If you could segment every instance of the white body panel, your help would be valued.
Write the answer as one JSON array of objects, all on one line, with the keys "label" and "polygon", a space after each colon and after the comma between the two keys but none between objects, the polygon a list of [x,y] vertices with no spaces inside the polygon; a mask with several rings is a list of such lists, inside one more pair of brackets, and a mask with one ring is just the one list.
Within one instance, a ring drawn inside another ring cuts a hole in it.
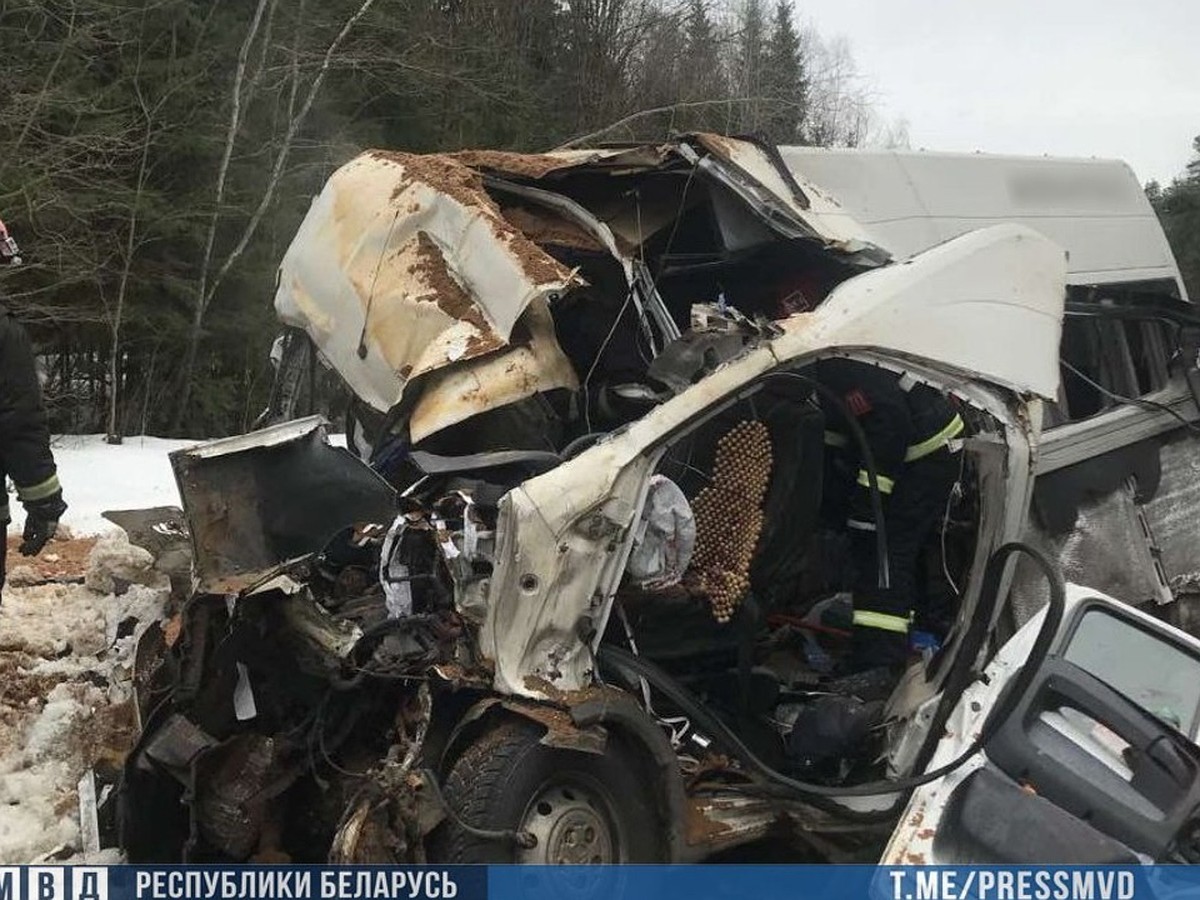
[{"label": "white body panel", "polygon": [[1069,252],[1068,284],[1106,284],[1173,279],[1182,298],[1187,296],[1168,242],[1138,180],[1127,164],[1118,160],[1023,157],[982,154],[841,150],[784,146],[780,152],[790,168],[836,197],[848,215],[865,226],[873,241],[902,260],[957,235],[998,222],[1018,222],[1040,231]]}]

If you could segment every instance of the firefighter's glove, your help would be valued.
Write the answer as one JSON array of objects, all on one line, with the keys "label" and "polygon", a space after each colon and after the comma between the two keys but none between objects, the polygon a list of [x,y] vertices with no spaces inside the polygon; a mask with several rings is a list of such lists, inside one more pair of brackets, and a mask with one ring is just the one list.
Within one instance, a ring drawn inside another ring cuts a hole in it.
[{"label": "firefighter's glove", "polygon": [[18,549],[23,556],[35,556],[40,553],[56,532],[60,518],[67,508],[60,490],[45,498],[24,503],[26,511],[26,520],[23,535],[23,541]]}]

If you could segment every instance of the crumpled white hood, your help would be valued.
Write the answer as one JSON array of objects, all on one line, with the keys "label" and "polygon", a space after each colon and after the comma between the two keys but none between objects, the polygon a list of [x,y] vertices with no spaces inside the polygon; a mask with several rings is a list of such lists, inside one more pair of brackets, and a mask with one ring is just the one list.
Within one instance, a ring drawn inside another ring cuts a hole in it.
[{"label": "crumpled white hood", "polygon": [[525,308],[574,283],[575,277],[504,219],[473,171],[452,158],[370,151],[336,171],[312,205],[281,264],[275,307],[282,322],[305,329],[324,357],[360,399],[382,413],[398,403],[408,383],[419,376],[459,362],[481,357],[507,346]]}]

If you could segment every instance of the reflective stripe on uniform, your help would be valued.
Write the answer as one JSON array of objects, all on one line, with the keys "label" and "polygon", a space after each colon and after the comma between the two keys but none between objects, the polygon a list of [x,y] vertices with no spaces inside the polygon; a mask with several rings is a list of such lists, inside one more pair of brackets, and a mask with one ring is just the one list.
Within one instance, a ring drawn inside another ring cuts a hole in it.
[{"label": "reflective stripe on uniform", "polygon": [[960,415],[955,414],[949,423],[941,430],[929,438],[916,444],[910,446],[906,452],[905,462],[911,462],[929,455],[946,445],[963,431],[965,426]]},{"label": "reflective stripe on uniform", "polygon": [[846,524],[849,529],[868,532],[875,532],[877,529],[876,524],[872,522],[854,519],[848,519]]},{"label": "reflective stripe on uniform", "polygon": [[[877,474],[878,489],[881,494],[891,494],[895,486],[894,480],[881,474]],[[869,473],[865,470],[860,470],[857,478],[857,482],[860,486],[870,488],[870,478]]]},{"label": "reflective stripe on uniform", "polygon": [[22,502],[37,501],[47,498],[61,490],[61,486],[56,473],[38,484],[30,486],[17,486],[17,496]]},{"label": "reflective stripe on uniform", "polygon": [[834,431],[824,430],[824,441],[825,445],[840,448],[844,448],[849,446],[849,439],[844,435]]},{"label": "reflective stripe on uniform", "polygon": [[910,619],[905,616],[883,613],[870,610],[860,610],[856,609],[853,613],[853,622],[854,626],[866,627],[905,634],[909,631]]}]

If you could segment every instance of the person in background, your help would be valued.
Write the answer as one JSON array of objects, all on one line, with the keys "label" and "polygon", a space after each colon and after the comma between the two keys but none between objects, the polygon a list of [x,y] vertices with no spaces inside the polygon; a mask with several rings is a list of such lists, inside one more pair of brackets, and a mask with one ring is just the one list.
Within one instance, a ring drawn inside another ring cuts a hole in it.
[{"label": "person in background", "polygon": [[[845,467],[850,479],[847,523],[854,560],[853,592],[853,625],[848,674],[882,667],[897,675],[907,660],[910,626],[921,597],[917,579],[922,549],[937,529],[960,474],[959,452],[965,423],[949,397],[909,376],[856,360],[834,357],[817,363],[817,379],[841,399],[842,410],[828,410],[825,440],[830,451],[853,460]],[[844,420],[844,412],[856,418],[874,460],[886,531],[890,585],[879,588],[876,524],[872,509],[869,474]]]},{"label": "person in background", "polygon": [[[20,553],[26,556],[37,556],[55,534],[59,520],[66,508],[50,444],[50,436],[32,344],[24,328],[5,307],[0,306],[0,484],[11,478],[16,488],[17,497],[27,513]],[[21,260],[17,244],[0,220],[0,266],[20,265]],[[0,590],[5,582],[7,542],[0,542]],[[0,508],[0,518],[6,530],[11,518],[6,494]]]},{"label": "person in background", "polygon": [[[836,357],[822,360],[816,365],[816,379],[837,401],[823,395],[819,402],[826,416],[825,513],[843,521],[849,534],[852,563],[853,622],[850,654],[840,670],[847,676],[878,671],[883,686],[895,681],[908,658],[911,624],[921,600],[918,579],[921,552],[936,530],[961,475],[961,437],[966,426],[952,398],[910,377],[861,360]],[[775,289],[775,319],[814,309],[829,293],[831,282],[811,270],[793,274]],[[878,545],[868,472],[845,416],[855,418],[874,460],[886,534],[889,587],[879,587]]]}]

